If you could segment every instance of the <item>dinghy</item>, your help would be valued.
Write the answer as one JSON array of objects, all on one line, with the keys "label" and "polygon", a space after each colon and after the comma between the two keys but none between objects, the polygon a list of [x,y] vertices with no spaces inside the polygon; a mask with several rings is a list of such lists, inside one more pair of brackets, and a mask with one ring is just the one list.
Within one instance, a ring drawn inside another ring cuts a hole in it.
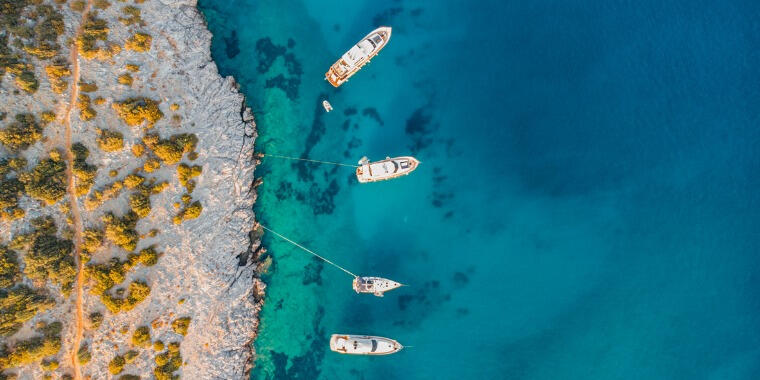
[{"label": "dinghy", "polygon": [[327,113],[333,110],[333,108],[330,103],[326,100],[323,100],[322,105],[323,103],[323,106]]}]

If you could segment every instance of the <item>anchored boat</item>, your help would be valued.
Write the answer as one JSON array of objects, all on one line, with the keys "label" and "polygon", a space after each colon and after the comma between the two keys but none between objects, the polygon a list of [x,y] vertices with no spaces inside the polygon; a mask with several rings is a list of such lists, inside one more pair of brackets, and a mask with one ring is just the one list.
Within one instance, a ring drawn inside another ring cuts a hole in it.
[{"label": "anchored boat", "polygon": [[402,286],[402,284],[388,279],[377,277],[356,277],[353,281],[353,288],[358,293],[371,293],[378,297],[383,297],[383,293],[397,288]]},{"label": "anchored boat", "polygon": [[419,161],[413,157],[409,156],[403,156],[392,158],[388,157],[384,160],[371,163],[367,157],[363,157],[358,163],[360,165],[356,170],[356,174],[357,178],[360,183],[373,182],[392,179],[403,175],[407,175],[417,168]]},{"label": "anchored boat", "polygon": [[379,27],[371,32],[356,44],[335,63],[330,68],[326,73],[325,79],[336,88],[345,82],[373,58],[386,45],[390,38],[391,34],[391,27]]},{"label": "anchored boat", "polygon": [[399,343],[392,339],[382,337],[362,335],[350,335],[332,334],[330,341],[330,348],[332,351],[344,354],[365,355],[387,355],[400,351],[404,347]]},{"label": "anchored boat", "polygon": [[326,100],[323,100],[322,104],[327,113],[333,110],[333,108],[330,103]]}]

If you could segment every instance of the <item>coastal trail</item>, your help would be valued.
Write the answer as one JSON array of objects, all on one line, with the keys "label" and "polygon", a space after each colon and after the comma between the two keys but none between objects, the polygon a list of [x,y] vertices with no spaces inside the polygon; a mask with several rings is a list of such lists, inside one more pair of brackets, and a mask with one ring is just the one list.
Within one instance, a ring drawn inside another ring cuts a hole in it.
[{"label": "coastal trail", "polygon": [[[74,42],[70,46],[70,58],[72,65],[72,72],[69,102],[63,116],[63,124],[65,128],[65,140],[66,148],[64,156],[66,161],[67,190],[74,223],[74,258],[77,271],[74,291],[75,295],[75,333],[72,345],[69,350],[71,363],[74,370],[74,379],[81,380],[82,376],[80,365],[77,355],[82,340],[84,323],[83,310],[83,285],[84,281],[83,270],[83,263],[81,257],[82,234],[83,226],[75,189],[75,180],[73,172],[74,159],[72,149],[71,113],[78,99],[80,74],[78,45]],[[82,34],[82,29],[92,5],[92,0],[88,0],[85,8],[82,12],[81,20],[74,36],[74,41]]]}]

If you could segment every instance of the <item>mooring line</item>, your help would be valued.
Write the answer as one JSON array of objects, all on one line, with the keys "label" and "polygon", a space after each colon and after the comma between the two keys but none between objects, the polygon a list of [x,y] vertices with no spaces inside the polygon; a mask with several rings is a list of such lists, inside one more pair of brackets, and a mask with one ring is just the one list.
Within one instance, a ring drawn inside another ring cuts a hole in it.
[{"label": "mooring line", "polygon": [[295,160],[305,161],[326,164],[330,164],[349,167],[355,167],[353,168],[360,167],[357,165],[346,164],[342,163],[325,161],[309,159],[293,157],[280,155],[261,153],[261,156],[279,158]]},{"label": "mooring line", "polygon": [[259,223],[260,226],[264,229],[289,242],[294,245],[313,255],[330,264],[334,266],[355,278],[358,276],[344,268],[327,259],[295,242],[280,234],[270,229]]}]

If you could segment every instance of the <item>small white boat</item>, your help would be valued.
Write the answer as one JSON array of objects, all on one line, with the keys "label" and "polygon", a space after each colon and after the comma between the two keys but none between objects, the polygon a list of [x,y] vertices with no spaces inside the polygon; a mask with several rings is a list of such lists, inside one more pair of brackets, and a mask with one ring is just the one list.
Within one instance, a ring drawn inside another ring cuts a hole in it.
[{"label": "small white boat", "polygon": [[333,110],[333,108],[330,103],[326,100],[323,100],[322,104],[327,113]]},{"label": "small white boat", "polygon": [[334,87],[338,87],[345,82],[365,65],[385,47],[391,36],[391,27],[379,27],[368,34],[347,52],[341,56],[339,60],[332,65],[325,75],[325,79],[329,81]]},{"label": "small white boat", "polygon": [[344,354],[363,355],[387,355],[400,351],[404,347],[399,343],[392,339],[377,336],[357,335],[350,335],[332,334],[330,341],[330,348],[332,351]]},{"label": "small white boat", "polygon": [[370,162],[368,158],[364,157],[358,162],[360,166],[356,170],[356,174],[357,178],[360,183],[373,182],[392,179],[403,175],[407,175],[417,168],[419,161],[413,157],[409,156],[402,156],[393,158],[388,157],[384,160],[375,162]]},{"label": "small white boat", "polygon": [[356,277],[353,281],[353,288],[358,293],[371,293],[378,297],[383,297],[383,293],[397,288],[402,286],[402,284],[388,279],[377,277]]}]

